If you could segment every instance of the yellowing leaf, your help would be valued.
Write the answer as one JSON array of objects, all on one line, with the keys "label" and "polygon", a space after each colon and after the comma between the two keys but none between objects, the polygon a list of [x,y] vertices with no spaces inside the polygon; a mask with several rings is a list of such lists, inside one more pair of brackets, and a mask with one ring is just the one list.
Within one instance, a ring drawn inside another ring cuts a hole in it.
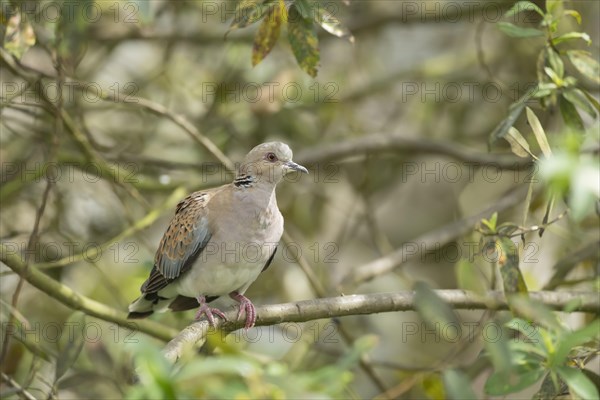
[{"label": "yellowing leaf", "polygon": [[289,9],[288,18],[288,39],[296,59],[302,70],[312,77],[316,77],[318,63],[320,58],[318,46],[318,39],[315,27],[312,20],[304,18],[293,4]]},{"label": "yellowing leaf", "polygon": [[542,152],[546,157],[550,157],[552,154],[546,135],[540,122],[535,113],[527,106],[526,110],[528,121],[531,127]]},{"label": "yellowing leaf", "polygon": [[508,129],[508,133],[503,138],[508,141],[511,147],[512,152],[516,155],[520,157],[525,158],[529,157],[530,155],[535,158],[535,156],[531,153],[530,148],[526,140],[516,128],[512,127]]},{"label": "yellowing leaf", "polygon": [[255,66],[261,62],[270,52],[279,38],[281,27],[283,11],[281,8],[280,3],[273,6],[261,24],[257,33],[254,39],[254,43],[252,53],[252,65]]},{"label": "yellowing leaf", "polygon": [[270,7],[274,0],[268,0],[262,3],[262,0],[241,0],[234,12],[234,17],[226,34],[234,30],[246,27],[251,24],[261,19]]},{"label": "yellowing leaf", "polygon": [[27,50],[35,44],[36,40],[35,34],[31,25],[23,18],[20,16],[24,13],[18,12],[9,18],[6,27],[3,46],[6,50],[18,59],[20,59]]},{"label": "yellowing leaf", "polygon": [[582,17],[581,17],[580,13],[575,10],[570,10],[570,9],[564,11],[564,15],[567,15],[572,17],[576,20],[579,25],[581,25],[582,21]]},{"label": "yellowing leaf", "polygon": [[571,50],[567,52],[568,58],[578,71],[587,78],[597,83],[600,83],[600,65],[597,60],[592,57],[589,52],[578,50]]},{"label": "yellowing leaf", "polygon": [[553,45],[557,45],[563,42],[570,40],[574,40],[579,39],[584,40],[590,46],[592,42],[590,37],[587,33],[583,32],[570,32],[565,34],[564,34],[552,39],[552,43]]}]

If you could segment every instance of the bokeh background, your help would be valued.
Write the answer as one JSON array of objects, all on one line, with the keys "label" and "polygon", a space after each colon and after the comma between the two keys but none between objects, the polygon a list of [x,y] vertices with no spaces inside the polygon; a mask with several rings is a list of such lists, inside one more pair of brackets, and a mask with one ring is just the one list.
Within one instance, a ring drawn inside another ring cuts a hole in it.
[{"label": "bokeh background", "polygon": [[[257,66],[250,65],[256,24],[227,33],[238,2],[194,1],[103,1],[73,3],[73,16],[64,13],[67,2],[3,1],[2,107],[0,113],[2,175],[0,235],[6,249],[29,258],[29,263],[73,290],[117,310],[126,310],[151,268],[154,253],[179,199],[189,192],[229,182],[233,176],[198,138],[199,134],[236,163],[256,144],[271,140],[286,141],[294,151],[296,161],[311,169],[308,176],[289,178],[278,187],[278,200],[292,244],[283,245],[272,265],[246,293],[258,305],[346,294],[411,290],[419,280],[436,289],[458,288],[456,266],[481,244],[475,223],[460,222],[498,205],[498,221],[523,225],[523,209],[530,209],[525,226],[541,225],[549,198],[542,183],[536,182],[530,204],[525,200],[532,169],[502,139],[489,146],[489,135],[508,114],[510,105],[537,84],[538,53],[545,47],[545,37],[513,38],[496,27],[514,1],[342,1],[321,2],[353,35],[351,40],[318,29],[319,73],[313,78],[301,69],[283,32],[271,53]],[[447,396],[439,370],[463,368],[479,398],[491,368],[479,359],[486,337],[482,334],[465,344],[426,326],[417,312],[388,313],[259,328],[233,334],[216,352],[228,356],[216,368],[207,354],[183,377],[174,378],[172,393],[156,378],[172,372],[143,371],[141,384],[134,385],[135,355],[156,369],[166,368],[151,350],[165,343],[106,321],[87,316],[83,349],[56,381],[57,357],[71,347],[65,336],[74,311],[27,283],[20,290],[16,309],[13,296],[20,278],[3,264],[1,281],[3,340],[15,325],[28,322],[25,340],[9,340],[1,369],[37,397],[88,398],[217,396],[226,397],[370,397],[437,398]],[[529,290],[540,290],[551,280],[556,263],[584,251],[572,276],[583,279],[575,289],[596,290],[598,218],[592,211],[576,222],[566,217],[549,226],[541,239],[534,231],[521,244],[521,269]],[[580,26],[573,17],[561,21],[561,30],[587,32],[593,44],[574,40],[570,48],[585,49],[598,58],[598,1],[565,2],[564,8],[575,9],[583,16]],[[367,281],[347,282],[354,270],[405,245],[405,261],[397,268]],[[565,125],[556,106],[532,100],[527,104],[538,114],[553,149],[563,146]],[[153,316],[159,322],[180,331],[193,319],[193,312]],[[47,185],[46,175],[53,180],[33,247],[27,247]],[[597,99],[599,86],[567,64],[565,68]],[[492,316],[481,311],[458,312],[461,321],[480,325]],[[294,254],[299,254],[323,286],[323,294],[314,288]],[[597,118],[581,113],[591,141],[597,145]],[[538,26],[541,17],[532,11],[514,17],[521,26]],[[587,322],[585,314],[564,315],[565,324],[573,329]],[[490,288],[491,266],[478,261],[485,285]],[[557,197],[552,217],[566,210],[565,199]],[[526,118],[520,117],[515,126],[531,138]],[[581,178],[594,187],[598,169]],[[512,396],[531,396],[536,386]],[[56,81],[63,81],[63,96],[58,96]],[[360,353],[369,367],[358,365]],[[541,154],[533,139],[532,152]]]}]

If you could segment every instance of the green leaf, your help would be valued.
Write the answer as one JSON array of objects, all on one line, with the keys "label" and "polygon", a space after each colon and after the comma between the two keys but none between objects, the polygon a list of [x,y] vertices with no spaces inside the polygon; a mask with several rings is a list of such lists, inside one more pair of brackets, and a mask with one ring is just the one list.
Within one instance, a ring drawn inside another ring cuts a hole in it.
[{"label": "green leaf", "polygon": [[446,328],[449,325],[460,327],[460,322],[453,309],[448,306],[427,284],[421,281],[417,281],[414,287],[415,293],[415,307],[421,317],[429,324],[437,330]]},{"label": "green leaf", "polygon": [[543,17],[544,15],[543,11],[535,4],[529,1],[518,1],[505,13],[504,17],[510,17],[514,15],[518,14],[524,11],[534,11]]},{"label": "green leaf", "polygon": [[504,139],[510,144],[512,152],[516,155],[520,157],[525,158],[529,157],[530,155],[535,158],[535,156],[531,153],[530,148],[526,140],[516,128],[510,127],[508,131],[508,134],[504,136]]},{"label": "green leaf", "polygon": [[178,379],[198,379],[204,377],[209,377],[215,374],[228,374],[234,376],[247,376],[259,373],[261,368],[259,364],[235,355],[224,354],[214,358],[196,358],[187,363],[178,375]]},{"label": "green leaf", "polygon": [[519,256],[518,251],[513,241],[507,237],[498,237],[496,246],[501,250],[498,262],[503,280],[504,290],[505,294],[518,293],[528,293],[526,285],[519,267]]},{"label": "green leaf", "polygon": [[577,22],[580,26],[582,22],[582,18],[579,12],[575,10],[568,9],[563,12],[564,15],[570,16],[574,18]]},{"label": "green leaf", "polygon": [[[522,223],[525,227],[527,223],[527,219],[531,205],[531,202],[533,194],[533,190],[535,179],[530,179],[528,186],[528,189],[525,201],[524,200],[523,215],[523,221]],[[537,172],[538,171],[534,171],[532,176],[535,176]],[[523,234],[521,237],[524,239]]]},{"label": "green leaf", "polygon": [[285,11],[280,8],[280,4],[276,3],[270,10],[267,15],[263,20],[255,36],[252,52],[252,65],[255,66],[261,62],[271,51],[279,38],[282,20],[282,16]]},{"label": "green leaf", "polygon": [[553,45],[557,45],[561,43],[566,41],[579,39],[584,40],[590,46],[592,42],[590,37],[587,33],[583,32],[570,32],[565,34],[564,34],[552,39],[552,43]]},{"label": "green leaf", "polygon": [[[495,330],[493,331],[486,327],[482,333],[487,356],[491,362],[496,372],[501,372],[510,370],[513,366],[513,357],[514,355],[510,350],[509,344],[507,339],[508,335],[506,331],[498,324],[493,324]],[[499,330],[497,335],[495,329]],[[499,339],[495,340],[491,340],[496,339],[496,335]],[[495,336],[492,339],[491,334]]]},{"label": "green leaf", "polygon": [[547,355],[547,350],[544,345],[544,341],[540,333],[540,327],[531,323],[520,318],[514,318],[505,325],[513,330],[520,332],[523,337],[522,339],[516,339],[519,341],[523,341],[537,348],[539,353],[543,354],[546,359]]},{"label": "green leaf", "polygon": [[596,112],[593,104],[591,104],[586,96],[579,89],[573,88],[574,89],[564,91],[562,94],[566,99],[578,108],[583,110],[589,115],[595,118],[596,116]]},{"label": "green leaf", "polygon": [[528,121],[531,127],[542,152],[546,157],[550,157],[552,154],[546,135],[540,122],[533,110],[528,107],[527,106],[526,110]]},{"label": "green leaf", "polygon": [[598,399],[600,396],[598,390],[594,384],[580,369],[563,366],[557,368],[557,371],[560,376],[567,384],[571,392],[583,399]]},{"label": "green leaf", "polygon": [[498,22],[497,24],[499,29],[506,34],[511,37],[520,38],[526,38],[543,36],[544,32],[540,30],[534,28],[530,28],[520,27],[511,23],[507,22]]},{"label": "green leaf", "polygon": [[589,52],[584,51],[580,50],[568,50],[567,53],[568,58],[578,71],[587,78],[597,83],[600,83],[600,65],[597,60],[592,57]]},{"label": "green leaf", "polygon": [[317,68],[320,58],[318,46],[318,39],[313,21],[302,17],[294,4],[289,10],[288,33],[288,39],[296,59],[302,70],[312,77],[316,77],[318,71]]},{"label": "green leaf", "polygon": [[[544,83],[538,85],[538,88],[533,95],[533,98],[542,98],[550,95],[557,87],[555,84],[551,83]],[[551,85],[550,89],[548,86]],[[544,87],[543,89],[541,88]]]},{"label": "green leaf", "polygon": [[551,67],[561,79],[563,78],[564,74],[564,64],[558,53],[555,51],[550,47],[548,47],[547,50],[547,54],[549,62]]},{"label": "green leaf", "polygon": [[491,233],[495,233],[496,231],[497,220],[498,214],[497,212],[494,212],[490,218],[489,220],[485,219],[482,219],[481,222],[484,225],[489,229]]},{"label": "green leaf", "polygon": [[[305,0],[294,0],[293,5],[303,18],[310,20],[313,20],[314,17],[313,4],[309,3],[309,1]],[[320,8],[319,4],[316,6]]]},{"label": "green leaf", "polygon": [[532,363],[528,364],[515,366],[508,370],[495,372],[489,377],[485,384],[484,389],[487,394],[494,396],[500,396],[520,391],[533,385],[543,377],[546,371],[541,364]]},{"label": "green leaf", "polygon": [[574,347],[581,345],[594,339],[599,337],[600,333],[600,319],[596,319],[586,326],[573,332],[568,333],[561,338],[555,351],[552,355],[550,363],[551,366],[557,366],[565,363],[569,354]]},{"label": "green leaf", "polygon": [[506,222],[497,227],[497,231],[498,235],[503,236],[511,236],[518,228],[519,227],[515,224],[510,222]]},{"label": "green leaf", "polygon": [[[558,396],[567,392],[567,386],[562,379],[560,379],[554,372],[550,372],[552,373],[547,374],[542,383],[539,390],[532,398],[532,400],[541,400],[554,399],[558,398]],[[555,383],[556,381],[558,381],[556,386]]]},{"label": "green leaf", "polygon": [[443,376],[444,386],[448,395],[448,398],[456,400],[469,400],[471,399],[476,400],[477,398],[466,375],[461,371],[454,369],[448,369],[443,372]]},{"label": "green leaf", "polygon": [[551,329],[557,331],[561,330],[562,328],[555,313],[542,303],[529,297],[522,295],[515,296],[512,296],[510,300],[511,308],[515,313],[522,317],[535,322],[540,325]]},{"label": "green leaf", "polygon": [[178,398],[177,393],[176,383],[173,377],[173,366],[167,360],[156,345],[147,339],[143,339],[136,343],[131,345],[134,355],[135,372],[139,379],[144,384],[135,386],[137,396],[128,396],[129,398],[136,397],[141,399],[148,398],[166,398],[173,399]]},{"label": "green leaf", "polygon": [[317,9],[317,21],[322,28],[331,34],[338,37],[343,38],[347,38],[352,44],[354,41],[354,37],[348,29],[334,16],[328,11],[324,7],[318,6]]},{"label": "green leaf", "polygon": [[584,129],[583,121],[582,120],[574,105],[563,96],[560,96],[559,107],[564,121],[567,126],[575,130],[583,131]]},{"label": "green leaf", "polygon": [[595,108],[598,113],[600,113],[600,103],[586,90],[582,90],[583,93],[590,103]]},{"label": "green leaf", "polygon": [[483,296],[486,292],[486,286],[482,279],[481,273],[475,265],[466,259],[461,259],[456,265],[455,270],[459,288],[473,292]]},{"label": "green leaf", "polygon": [[508,132],[522,112],[525,107],[526,103],[532,96],[537,90],[537,88],[533,88],[535,89],[530,90],[519,99],[510,106],[508,116],[497,125],[490,135],[489,143],[492,144],[497,140],[503,138]]},{"label": "green leaf", "polygon": [[246,27],[261,19],[270,8],[274,0],[268,0],[263,3],[263,0],[241,0],[238,4],[234,12],[234,17],[225,36],[227,36],[231,31]]},{"label": "green leaf", "polygon": [[545,73],[549,76],[556,85],[560,87],[564,85],[564,81],[563,80],[553,69],[548,67],[544,67],[544,69]]},{"label": "green leaf", "polygon": [[69,318],[65,324],[65,328],[62,332],[60,340],[60,351],[56,362],[55,381],[58,381],[69,369],[75,362],[79,356],[84,344],[85,314],[80,311],[75,311]]}]

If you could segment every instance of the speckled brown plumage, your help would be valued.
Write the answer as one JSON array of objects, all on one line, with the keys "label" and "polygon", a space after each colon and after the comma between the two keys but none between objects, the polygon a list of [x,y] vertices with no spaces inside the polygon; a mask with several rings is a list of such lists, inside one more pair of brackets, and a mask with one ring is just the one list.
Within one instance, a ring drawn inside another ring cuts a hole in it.
[{"label": "speckled brown plumage", "polygon": [[[271,141],[257,146],[248,153],[234,182],[217,188],[193,193],[178,204],[173,218],[159,244],[152,269],[148,278],[141,287],[142,296],[129,306],[129,318],[140,318],[148,316],[156,309],[169,308],[176,311],[189,309],[199,305],[197,318],[203,315],[214,325],[214,314],[224,319],[224,314],[219,310],[206,306],[211,300],[226,294],[240,303],[240,313],[246,312],[246,329],[254,324],[256,317],[254,306],[243,294],[260,273],[266,269],[272,261],[283,230],[283,219],[276,204],[275,187],[289,171],[307,172],[305,168],[292,162],[292,152],[286,144]],[[256,257],[250,259],[243,250],[249,248],[257,250]]]}]

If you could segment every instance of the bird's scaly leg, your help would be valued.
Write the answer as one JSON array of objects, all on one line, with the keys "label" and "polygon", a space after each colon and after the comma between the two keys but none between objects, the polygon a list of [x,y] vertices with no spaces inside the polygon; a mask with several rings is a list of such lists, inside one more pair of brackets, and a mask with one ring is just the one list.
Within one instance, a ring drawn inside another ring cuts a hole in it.
[{"label": "bird's scaly leg", "polygon": [[246,330],[254,326],[256,319],[256,311],[254,306],[250,300],[246,297],[236,291],[229,293],[230,297],[240,303],[239,307],[239,311],[237,317],[239,320],[244,310],[246,313],[246,321],[244,326]]},{"label": "bird's scaly leg", "polygon": [[213,314],[215,314],[224,320],[227,321],[225,314],[220,310],[216,308],[212,308],[207,305],[206,301],[205,296],[199,296],[196,298],[200,306],[195,316],[195,320],[201,319],[202,315],[205,315],[211,327],[215,327],[215,322]]}]

